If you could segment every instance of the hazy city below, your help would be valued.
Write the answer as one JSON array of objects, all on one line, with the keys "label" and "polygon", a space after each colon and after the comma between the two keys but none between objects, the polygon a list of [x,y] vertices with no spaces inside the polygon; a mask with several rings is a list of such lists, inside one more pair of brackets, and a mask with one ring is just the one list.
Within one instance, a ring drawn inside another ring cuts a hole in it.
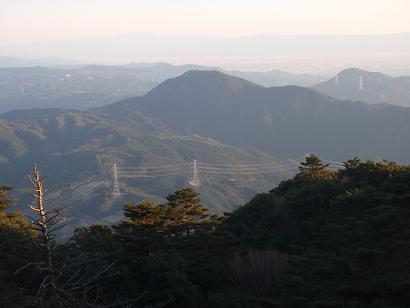
[{"label": "hazy city below", "polygon": [[131,63],[142,63],[169,62],[175,64],[195,64],[221,67],[227,69],[253,71],[263,71],[278,69],[300,74],[304,73],[330,75],[349,67],[359,67],[367,70],[380,71],[396,76],[410,74],[410,33],[384,35],[281,35],[218,38],[185,36],[143,35],[131,35],[115,37],[97,38],[88,38],[73,40],[10,46],[2,46],[0,56],[14,56],[41,60],[26,63],[4,59],[0,59],[0,66],[31,65],[69,65],[100,64],[123,65]]}]

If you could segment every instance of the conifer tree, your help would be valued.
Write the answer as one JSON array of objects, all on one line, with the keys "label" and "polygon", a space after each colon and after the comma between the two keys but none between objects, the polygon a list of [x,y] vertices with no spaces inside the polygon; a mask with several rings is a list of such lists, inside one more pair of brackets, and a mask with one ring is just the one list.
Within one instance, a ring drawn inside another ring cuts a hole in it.
[{"label": "conifer tree", "polygon": [[327,169],[328,165],[329,164],[324,164],[316,154],[309,154],[311,155],[306,156],[305,161],[301,163],[301,166],[299,166],[299,177],[305,178],[316,179],[331,179],[335,177],[335,173]]},{"label": "conifer tree", "polygon": [[40,265],[37,250],[32,239],[36,238],[37,234],[32,230],[32,226],[17,212],[10,212],[10,206],[15,202],[8,197],[8,192],[13,188],[7,184],[0,186],[0,307],[18,307],[21,302],[21,308],[25,300],[21,294],[17,296],[17,289],[31,290],[37,286],[39,281],[37,267]]},{"label": "conifer tree", "polygon": [[115,227],[121,238],[127,245],[127,252],[133,254],[146,255],[150,253],[157,245],[161,239],[167,226],[166,221],[166,212],[164,206],[158,205],[150,201],[146,200],[137,205],[129,203],[124,206],[124,215],[126,219],[122,220],[120,224]]},{"label": "conifer tree", "polygon": [[149,232],[162,231],[165,224],[163,220],[164,216],[164,208],[145,199],[142,203],[136,206],[132,204],[126,204],[124,208],[124,216],[128,219],[120,221],[124,227],[126,226],[132,229],[138,228]]},{"label": "conifer tree", "polygon": [[4,185],[0,186],[0,210],[3,211],[8,208],[10,201],[8,198],[7,193],[10,189],[11,191],[11,186],[7,185]]},{"label": "conifer tree", "polygon": [[351,170],[355,169],[359,167],[361,162],[359,158],[356,156],[351,159],[350,159],[343,163],[344,166],[346,170]]},{"label": "conifer tree", "polygon": [[193,188],[184,188],[175,192],[167,197],[168,205],[168,218],[170,222],[171,231],[178,235],[186,236],[188,237],[194,232],[200,228],[201,224],[205,224],[212,216],[208,212],[209,210],[202,206],[198,193]]}]

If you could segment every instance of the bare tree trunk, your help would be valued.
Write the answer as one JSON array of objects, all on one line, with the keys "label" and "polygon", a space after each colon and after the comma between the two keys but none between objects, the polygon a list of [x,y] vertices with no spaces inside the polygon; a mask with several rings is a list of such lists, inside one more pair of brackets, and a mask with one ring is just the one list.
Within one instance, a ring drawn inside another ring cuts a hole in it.
[{"label": "bare tree trunk", "polygon": [[36,199],[36,205],[28,205],[36,214],[37,219],[33,219],[34,228],[41,233],[39,244],[43,250],[43,262],[47,273],[46,280],[45,278],[46,284],[54,288],[56,287],[55,282],[55,278],[52,261],[52,256],[54,249],[53,239],[50,232],[50,227],[56,224],[58,221],[54,220],[60,215],[60,210],[56,209],[48,213],[44,205],[44,198],[45,192],[43,184],[45,177],[41,178],[40,172],[36,164],[33,171],[33,176],[29,178],[35,189],[36,193],[34,196]]},{"label": "bare tree trunk", "polygon": [[[88,292],[94,283],[110,270],[118,261],[113,262],[107,266],[91,274],[87,271],[83,271],[84,264],[89,263],[102,256],[96,256],[93,258],[87,255],[80,255],[71,260],[68,256],[65,264],[55,272],[53,265],[53,258],[56,248],[55,241],[56,235],[56,231],[65,226],[62,222],[61,214],[62,208],[56,207],[52,203],[45,204],[45,196],[46,190],[44,187],[45,177],[41,177],[39,168],[35,164],[32,176],[27,176],[35,190],[35,194],[32,195],[35,199],[33,203],[28,205],[34,214],[30,218],[35,230],[39,233],[39,237],[35,239],[37,246],[42,249],[41,273],[46,272],[40,285],[38,290],[36,299],[41,302],[44,297],[51,294],[61,296],[76,307],[80,307],[80,301],[79,294],[83,294],[85,301]],[[72,275],[65,283],[60,280],[65,270],[72,268]]]}]

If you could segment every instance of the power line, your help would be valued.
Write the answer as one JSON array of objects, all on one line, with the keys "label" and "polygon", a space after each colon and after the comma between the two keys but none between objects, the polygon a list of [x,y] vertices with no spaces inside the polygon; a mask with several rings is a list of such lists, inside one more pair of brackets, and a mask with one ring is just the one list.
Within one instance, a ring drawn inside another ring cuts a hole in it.
[{"label": "power line", "polygon": [[[192,175],[188,183],[194,186],[199,186],[201,183],[200,177],[208,178],[214,176],[263,176],[276,173],[281,174],[288,172],[293,172],[298,170],[298,160],[289,159],[278,162],[270,162],[247,164],[222,164],[194,161],[191,163],[186,163],[152,166],[141,166],[137,167],[127,166],[119,166],[114,163],[111,175],[104,175],[89,182],[78,186],[70,191],[55,198],[45,199],[52,206],[67,206],[79,201],[89,198],[91,194],[106,185],[106,180],[111,178],[113,185],[113,189],[112,194],[115,199],[121,197],[120,186],[120,179],[147,179],[173,177],[186,177],[190,174]],[[328,163],[330,169],[340,169],[344,167],[344,162],[325,160],[321,160],[325,163]]]},{"label": "power line", "polygon": [[106,184],[105,180],[109,177],[107,176],[102,176],[98,178],[84,184],[80,185],[73,189],[69,192],[59,196],[55,198],[51,198],[46,201],[52,206],[64,205],[71,201],[74,197],[79,196],[82,198],[86,198],[95,190]]}]

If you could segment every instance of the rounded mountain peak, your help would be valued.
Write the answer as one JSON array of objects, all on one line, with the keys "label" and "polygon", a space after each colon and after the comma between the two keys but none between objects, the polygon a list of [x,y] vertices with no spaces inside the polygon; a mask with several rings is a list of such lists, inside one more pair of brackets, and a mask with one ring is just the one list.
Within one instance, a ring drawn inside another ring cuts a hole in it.
[{"label": "rounded mountain peak", "polygon": [[241,78],[231,76],[216,70],[191,70],[177,77],[166,80],[146,95],[149,96],[153,96],[162,95],[166,92],[181,92],[179,91],[187,92],[204,93],[220,95],[222,93],[234,92],[245,87],[255,87],[262,88],[262,86],[256,84]]}]

